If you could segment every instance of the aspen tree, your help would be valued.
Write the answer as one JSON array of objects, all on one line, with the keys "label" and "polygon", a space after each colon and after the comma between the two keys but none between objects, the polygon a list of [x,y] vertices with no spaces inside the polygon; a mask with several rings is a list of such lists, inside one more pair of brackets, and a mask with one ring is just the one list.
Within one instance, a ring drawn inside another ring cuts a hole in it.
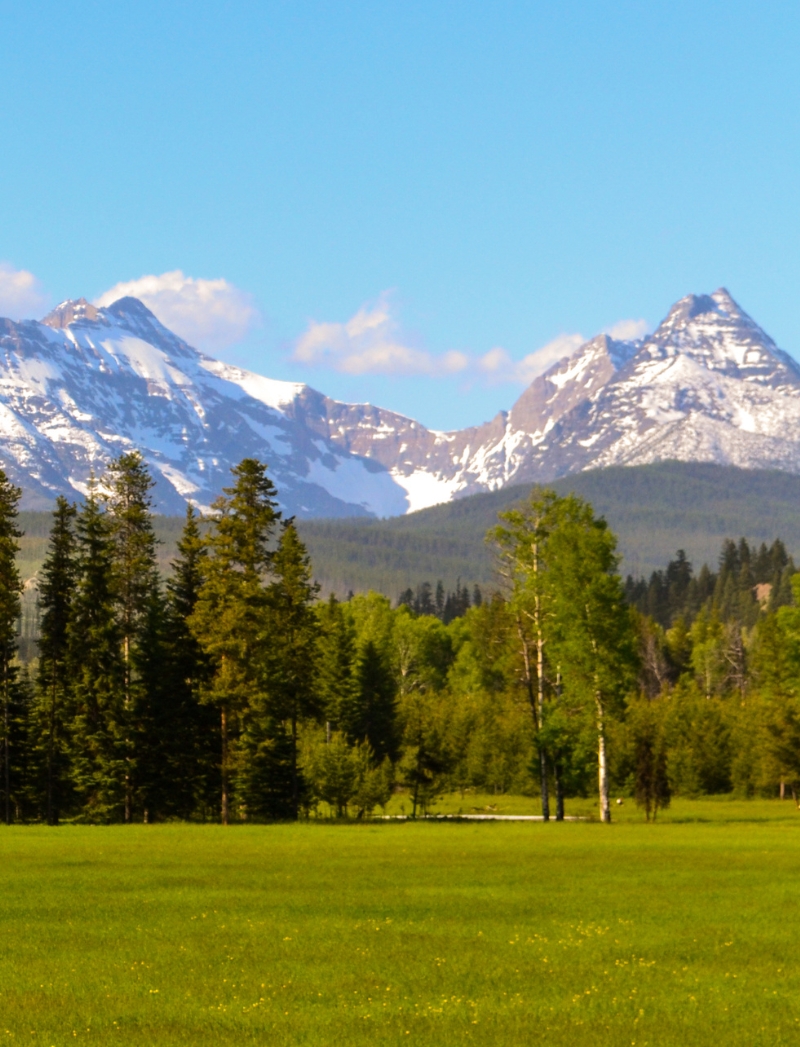
[{"label": "aspen tree", "polygon": [[554,520],[558,499],[553,491],[535,492],[529,504],[522,509],[509,511],[499,514],[503,523],[491,530],[487,536],[498,551],[499,570],[505,581],[514,618],[538,752],[542,815],[545,821],[549,821],[548,757],[545,732],[546,646],[554,625],[552,609],[555,597],[552,574],[548,571],[547,546]]}]

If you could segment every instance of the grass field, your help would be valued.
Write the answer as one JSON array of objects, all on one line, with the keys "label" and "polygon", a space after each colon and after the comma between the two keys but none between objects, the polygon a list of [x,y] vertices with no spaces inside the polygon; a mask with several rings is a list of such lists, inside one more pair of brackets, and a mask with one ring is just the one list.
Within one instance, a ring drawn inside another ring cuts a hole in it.
[{"label": "grass field", "polygon": [[270,1044],[579,1045],[774,1045],[800,1043],[800,972],[794,956],[800,903],[800,816],[788,802],[683,801],[654,826],[631,820],[616,824],[460,823],[307,824],[267,827],[158,826],[0,829],[2,896],[0,907],[0,1041],[57,1047],[68,1043],[182,1045]]}]

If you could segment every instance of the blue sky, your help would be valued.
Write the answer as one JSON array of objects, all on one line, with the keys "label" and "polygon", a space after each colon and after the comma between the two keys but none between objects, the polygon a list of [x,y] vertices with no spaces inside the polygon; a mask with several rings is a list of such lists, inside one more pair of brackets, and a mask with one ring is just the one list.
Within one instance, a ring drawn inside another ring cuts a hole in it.
[{"label": "blue sky", "polygon": [[784,349],[800,357],[800,139],[800,9],[796,3],[613,2],[302,2],[14,3],[0,0],[3,49],[0,198],[0,312],[35,315],[66,296],[98,299],[120,284],[140,289],[162,316],[212,353],[277,378],[305,381],[339,399],[376,402],[442,429],[478,423],[510,404],[545,361],[584,337],[626,321],[629,332],[657,324],[675,298],[724,285]]}]

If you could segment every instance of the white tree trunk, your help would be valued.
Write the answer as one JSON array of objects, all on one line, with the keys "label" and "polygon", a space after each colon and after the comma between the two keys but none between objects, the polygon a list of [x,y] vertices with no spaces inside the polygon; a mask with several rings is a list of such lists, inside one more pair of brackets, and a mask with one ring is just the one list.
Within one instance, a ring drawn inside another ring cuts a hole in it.
[{"label": "white tree trunk", "polygon": [[606,748],[604,713],[601,696],[597,693],[596,697],[598,740],[598,775],[600,814],[601,822],[611,823],[611,815]]}]

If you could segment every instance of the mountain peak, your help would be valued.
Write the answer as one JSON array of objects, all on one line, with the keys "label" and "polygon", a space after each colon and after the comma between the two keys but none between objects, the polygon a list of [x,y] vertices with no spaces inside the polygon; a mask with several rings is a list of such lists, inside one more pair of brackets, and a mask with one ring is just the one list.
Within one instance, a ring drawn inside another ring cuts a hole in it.
[{"label": "mountain peak", "polygon": [[152,312],[140,299],[130,296],[124,296],[105,307],[104,312],[120,320],[154,321],[158,322],[157,317]]},{"label": "mountain peak", "polygon": [[99,310],[82,297],[78,299],[63,301],[42,319],[41,323],[55,329],[62,329],[79,320],[97,321],[100,315]]},{"label": "mountain peak", "polygon": [[716,304],[718,308],[729,315],[743,315],[743,310],[733,298],[729,291],[725,287],[721,287],[712,293],[710,297]]}]

